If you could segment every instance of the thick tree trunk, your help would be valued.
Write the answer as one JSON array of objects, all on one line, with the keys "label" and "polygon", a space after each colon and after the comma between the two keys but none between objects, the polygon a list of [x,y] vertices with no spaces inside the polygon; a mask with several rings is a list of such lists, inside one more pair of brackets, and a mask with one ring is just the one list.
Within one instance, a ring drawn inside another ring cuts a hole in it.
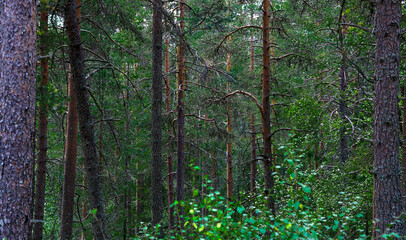
[{"label": "thick tree trunk", "polygon": [[[177,146],[177,156],[178,160],[177,165],[177,200],[181,203],[184,199],[184,120],[185,116],[184,109],[184,102],[183,102],[185,87],[185,37],[183,31],[185,27],[185,21],[184,23],[185,13],[185,0],[180,0],[180,21],[181,39],[179,40],[178,63],[178,82],[177,95],[178,99],[177,108],[177,123],[178,127]],[[180,214],[183,214],[183,210],[181,206],[180,210]]]},{"label": "thick tree trunk", "polygon": [[[60,239],[72,239],[72,233],[74,209],[75,184],[77,155],[77,145],[78,123],[77,103],[74,86],[74,81],[71,66],[68,81],[68,91],[69,99],[68,106],[66,135],[65,152],[64,179],[63,185],[62,204],[61,216]],[[80,6],[76,10],[76,15],[79,20],[80,18]],[[76,5],[81,6],[80,0],[76,0]]]},{"label": "thick tree trunk", "polygon": [[[400,234],[405,234],[405,229],[404,220],[400,216],[402,212],[402,203],[400,185],[399,146],[399,118],[398,103],[399,81],[400,43],[401,11],[401,0],[394,0],[392,1],[377,1],[376,27],[375,80],[374,117],[374,183],[373,206],[373,217],[374,221],[373,232],[373,237],[383,239],[379,236],[386,232],[396,232]],[[399,221],[392,226],[387,231],[387,225],[392,223],[398,218]]]},{"label": "thick tree trunk", "polygon": [[152,224],[155,225],[161,221],[163,209],[163,201],[162,191],[163,187],[162,182],[162,169],[163,165],[162,160],[162,79],[162,23],[162,14],[160,9],[162,8],[162,0],[154,0],[153,13],[153,30],[152,51],[153,55],[152,68],[152,129],[151,133],[152,139],[152,172],[151,176],[152,210]]},{"label": "thick tree trunk", "polygon": [[[38,146],[38,151],[36,175],[36,191],[35,196],[34,219],[33,236],[33,240],[39,240],[43,238],[44,211],[45,193],[46,173],[47,151],[47,145],[48,101],[48,81],[49,77],[48,72],[48,58],[41,58],[40,62],[41,76],[41,82],[39,88],[40,99],[39,108],[38,131],[38,138],[37,142]],[[44,6],[41,5],[40,18],[40,30],[42,33],[40,37],[40,55],[44,56],[48,55],[47,43],[48,31],[48,9]]]},{"label": "thick tree trunk", "polygon": [[263,112],[262,121],[263,149],[264,174],[265,190],[265,194],[269,197],[268,203],[268,207],[275,213],[273,194],[274,183],[272,162],[271,133],[270,127],[271,123],[270,118],[270,55],[270,43],[269,41],[270,33],[269,29],[270,25],[270,0],[264,0],[263,3],[263,63],[262,86],[262,104]]},{"label": "thick tree trunk", "polygon": [[72,0],[68,0],[65,7],[65,22],[70,43],[70,51],[69,53],[75,87],[75,91],[77,102],[79,121],[79,125],[86,172],[86,177],[88,182],[88,186],[90,202],[90,207],[97,210],[96,214],[92,222],[94,232],[94,236],[97,240],[102,239],[107,239],[108,235],[106,229],[106,223],[103,200],[100,176],[99,175],[99,165],[94,134],[94,128],[90,108],[87,86],[84,71],[84,62],[83,51],[81,45],[81,40],[76,13],[76,3]]},{"label": "thick tree trunk", "polygon": [[[402,204],[402,206],[403,211],[406,211],[406,99],[403,99],[402,108],[403,108],[402,130],[402,142],[401,147],[402,151],[401,170],[402,170],[401,181]],[[406,80],[404,84],[405,85],[404,90],[403,98],[406,96]]]},{"label": "thick tree trunk", "polygon": [[31,222],[32,185],[33,165],[33,146],[35,114],[35,102],[36,64],[37,60],[36,47],[36,1],[28,0],[0,0],[0,88],[0,207],[0,239],[27,239]]}]

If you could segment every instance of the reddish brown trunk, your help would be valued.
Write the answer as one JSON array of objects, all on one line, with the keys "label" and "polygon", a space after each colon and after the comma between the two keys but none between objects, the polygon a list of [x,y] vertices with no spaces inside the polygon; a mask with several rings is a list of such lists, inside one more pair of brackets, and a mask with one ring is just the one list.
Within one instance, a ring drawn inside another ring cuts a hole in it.
[{"label": "reddish brown trunk", "polygon": [[76,14],[76,6],[75,1],[71,0],[66,2],[65,9],[65,20],[66,28],[70,42],[69,50],[70,62],[71,63],[76,95],[79,120],[79,124],[82,147],[86,172],[86,176],[88,183],[89,198],[90,207],[97,210],[92,222],[94,237],[99,240],[108,238],[106,227],[106,223],[103,198],[99,170],[99,165],[94,134],[94,129],[88,94],[87,85],[84,70],[84,59],[82,47],[82,42],[78,25],[78,20]]},{"label": "reddish brown trunk", "polygon": [[[48,117],[47,119],[48,111],[48,78],[49,80],[48,71],[48,58],[45,57],[40,60],[41,76],[41,82],[39,88],[40,101],[39,106],[38,135],[38,151],[36,175],[36,183],[35,204],[34,215],[33,240],[39,240],[43,238],[43,231],[44,209],[45,195],[46,173],[47,151],[47,129]],[[40,55],[45,56],[48,54],[47,43],[46,43],[48,32],[48,10],[45,6],[41,6],[40,19],[40,30],[43,34],[40,37]]]},{"label": "reddish brown trunk", "polygon": [[263,63],[262,86],[262,101],[263,115],[262,119],[263,149],[264,176],[265,188],[265,194],[269,197],[268,203],[268,207],[275,213],[274,201],[273,196],[273,191],[274,185],[272,159],[271,137],[270,124],[271,126],[270,115],[270,49],[270,44],[269,40],[270,34],[269,28],[270,18],[270,4],[269,0],[264,0],[263,3]]},{"label": "reddish brown trunk", "polygon": [[77,111],[76,96],[75,96],[73,79],[71,73],[69,75],[68,92],[70,99],[68,103],[68,110],[66,135],[65,154],[64,179],[63,190],[62,203],[61,224],[60,233],[61,239],[72,239],[72,229],[74,206],[75,182],[76,171],[77,153],[77,140],[78,120]]},{"label": "reddish brown trunk", "polygon": [[[377,1],[376,27],[375,80],[374,117],[374,183],[373,206],[373,217],[374,221],[373,230],[373,237],[380,239],[384,239],[380,235],[389,232],[395,232],[401,235],[405,234],[405,228],[404,221],[400,216],[402,212],[402,203],[400,185],[399,148],[399,114],[398,103],[400,48],[401,4],[401,0],[395,0],[391,1]],[[393,224],[388,230],[388,225]],[[393,223],[397,219],[400,221]]]},{"label": "reddish brown trunk", "polygon": [[[72,231],[74,207],[75,183],[76,172],[77,154],[77,141],[78,123],[77,102],[75,93],[73,76],[70,71],[68,81],[68,93],[69,97],[67,119],[66,137],[65,150],[65,158],[64,175],[62,203],[61,218],[60,239],[72,239]],[[76,12],[76,16],[80,19],[80,8],[77,8]],[[80,0],[76,0],[76,4],[80,7]],[[71,67],[69,70],[72,71]]]}]

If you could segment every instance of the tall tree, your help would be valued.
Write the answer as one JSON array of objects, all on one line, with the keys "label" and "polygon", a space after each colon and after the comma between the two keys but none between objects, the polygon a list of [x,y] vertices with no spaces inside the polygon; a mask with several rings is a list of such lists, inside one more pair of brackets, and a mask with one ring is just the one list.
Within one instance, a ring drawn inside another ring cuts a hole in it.
[{"label": "tall tree", "polygon": [[0,54],[1,58],[0,65],[0,141],[0,235],[0,239],[24,239],[28,238],[31,219],[30,207],[32,200],[32,185],[33,143],[35,115],[35,85],[37,56],[36,51],[36,8],[37,2],[30,0],[0,0]]},{"label": "tall tree", "polygon": [[341,25],[345,18],[344,12],[346,0],[342,0],[341,5],[341,9],[338,22],[339,24],[338,30],[339,44],[341,56],[340,75],[340,92],[339,109],[341,117],[342,125],[340,128],[340,161],[342,164],[346,162],[348,158],[348,138],[346,132],[346,128],[344,123],[347,121],[347,113],[346,92],[348,87],[347,80],[348,76],[347,67],[347,56],[346,49],[344,43],[344,33],[345,33],[343,28],[347,28],[347,26]]},{"label": "tall tree", "polygon": [[184,121],[185,117],[184,108],[184,102],[183,102],[185,87],[185,38],[184,33],[185,23],[184,19],[185,17],[185,0],[180,0],[180,27],[181,35],[179,40],[178,57],[178,71],[177,96],[178,100],[177,107],[177,123],[178,127],[177,146],[177,195],[177,200],[180,202],[184,200]]},{"label": "tall tree", "polygon": [[[397,233],[401,234],[405,232],[405,227],[404,222],[400,216],[402,212],[402,206],[400,186],[399,149],[399,113],[398,104],[399,82],[400,42],[401,12],[401,0],[393,0],[391,1],[377,1],[376,26],[375,81],[374,114],[374,183],[373,206],[373,217],[374,221],[373,232],[373,237],[381,239],[380,235],[388,231]],[[393,223],[389,230],[386,227]],[[398,219],[399,221],[393,222]]]},{"label": "tall tree", "polygon": [[162,180],[162,169],[163,165],[162,160],[162,83],[163,79],[162,74],[162,43],[163,45],[162,36],[162,0],[154,0],[153,9],[153,25],[152,48],[153,59],[152,64],[152,128],[151,132],[152,142],[152,172],[151,176],[152,212],[152,224],[155,225],[159,223],[162,219],[163,205],[162,191],[163,187]]},{"label": "tall tree", "polygon": [[39,240],[43,238],[44,212],[45,192],[47,152],[47,136],[48,114],[48,81],[49,77],[48,70],[48,58],[44,56],[48,55],[47,39],[48,37],[48,11],[45,2],[40,2],[40,24],[39,29],[42,33],[40,36],[39,42],[40,55],[43,56],[40,60],[41,80],[39,88],[39,93],[38,128],[38,140],[37,138],[38,149],[36,173],[36,187],[34,213],[34,218],[33,237],[34,240]]},{"label": "tall tree", "polygon": [[[170,205],[174,204],[174,185],[173,164],[173,160],[172,156],[169,152],[167,155],[167,161],[168,183],[168,227],[170,231],[173,227],[174,221],[174,207]],[[165,52],[165,70],[166,74],[165,83],[165,88],[166,114],[169,115],[171,110],[170,97],[170,80],[169,75],[170,71],[169,52],[169,41],[168,36],[165,40],[166,51]],[[168,142],[171,142],[171,137],[172,133],[171,128],[168,128]]]},{"label": "tall tree", "polygon": [[[74,207],[75,183],[77,156],[77,143],[78,121],[77,104],[74,86],[74,82],[71,66],[68,79],[68,93],[69,97],[66,130],[65,153],[64,176],[62,199],[61,219],[60,236],[61,239],[72,239],[72,230]],[[79,20],[80,18],[81,0],[76,0],[76,15]]]},{"label": "tall tree", "polygon": [[107,232],[103,198],[99,170],[99,165],[94,134],[94,129],[89,100],[88,91],[86,80],[84,73],[84,58],[78,20],[76,14],[76,4],[74,0],[67,0],[65,7],[65,23],[70,43],[69,50],[70,62],[72,69],[72,73],[74,81],[79,120],[79,126],[86,173],[86,177],[88,184],[88,189],[91,209],[96,209],[96,214],[92,221],[94,235],[95,239],[109,239]]},{"label": "tall tree", "polygon": [[274,182],[273,174],[272,157],[271,133],[270,104],[270,80],[271,76],[270,61],[270,0],[263,0],[263,26],[262,30],[263,52],[263,62],[262,85],[262,114],[263,112],[262,121],[263,149],[264,176],[265,188],[265,193],[269,198],[268,203],[268,207],[272,209],[273,212],[275,212],[274,201],[272,194],[273,194]]}]

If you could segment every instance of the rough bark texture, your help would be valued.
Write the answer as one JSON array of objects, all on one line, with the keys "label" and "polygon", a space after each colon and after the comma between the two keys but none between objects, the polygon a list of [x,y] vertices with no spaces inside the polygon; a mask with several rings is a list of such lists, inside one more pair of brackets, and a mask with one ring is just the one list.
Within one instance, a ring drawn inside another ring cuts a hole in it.
[{"label": "rough bark texture", "polygon": [[[78,121],[77,104],[74,86],[74,81],[72,73],[70,72],[68,80],[68,93],[69,97],[67,119],[65,150],[64,179],[63,186],[61,218],[60,239],[72,239],[72,232],[74,209],[75,181],[77,157],[77,143]],[[80,17],[80,7],[77,7],[76,10],[76,15],[79,20]],[[80,6],[80,0],[76,0],[76,5]]]},{"label": "rough bark texture", "polygon": [[35,91],[36,73],[35,75],[37,57],[36,52],[36,1],[28,0],[0,0],[0,54],[1,58],[0,65],[0,239],[28,239],[31,217],[30,208],[32,200],[32,185],[33,145],[35,114]]},{"label": "rough bark texture", "polygon": [[[41,58],[40,62],[41,76],[41,80],[39,90],[40,99],[38,113],[39,113],[38,126],[38,137],[37,141],[38,149],[36,175],[36,191],[35,196],[34,219],[38,221],[34,221],[33,234],[33,240],[39,240],[43,238],[44,211],[45,193],[46,173],[47,151],[47,129],[48,117],[47,119],[48,111],[48,58]],[[48,55],[47,45],[48,29],[48,10],[45,6],[41,6],[40,19],[40,24],[39,28],[42,33],[40,37],[40,55],[44,56]]]},{"label": "rough bark texture", "polygon": [[181,39],[179,40],[178,63],[178,86],[177,93],[178,97],[177,112],[177,116],[178,134],[177,139],[177,156],[178,160],[177,165],[177,200],[180,202],[184,200],[184,120],[185,116],[184,109],[184,104],[183,102],[185,86],[185,50],[184,35],[183,31],[185,27],[184,16],[185,18],[185,0],[181,0],[180,5],[180,29],[182,33]]},{"label": "rough bark texture", "polygon": [[270,55],[270,44],[269,40],[270,34],[269,30],[270,22],[270,0],[264,0],[263,3],[263,62],[262,85],[262,106],[263,110],[262,123],[262,132],[264,145],[263,148],[264,175],[265,189],[265,193],[269,198],[268,202],[268,206],[273,212],[275,211],[274,204],[274,200],[272,196],[273,192],[274,185],[273,172],[273,168],[271,158],[272,151],[271,144],[271,134],[270,127],[271,123],[270,118]]},{"label": "rough bark texture", "polygon": [[[400,186],[399,149],[399,114],[398,103],[399,81],[400,43],[401,9],[401,0],[383,1],[377,0],[376,27],[375,84],[374,113],[374,183],[373,206],[373,217],[374,221],[373,234],[375,238],[381,239],[380,235],[386,232],[396,232],[402,234],[405,232],[405,228],[404,221],[400,217],[402,210],[402,206]],[[387,224],[393,223],[398,217],[400,221],[387,230]]]},{"label": "rough bark texture", "polygon": [[163,165],[162,160],[162,80],[163,82],[162,73],[162,14],[160,10],[162,7],[162,0],[154,0],[153,13],[153,21],[152,52],[153,56],[152,67],[152,129],[151,133],[152,141],[152,173],[151,177],[152,211],[152,224],[155,225],[161,222],[163,210],[163,201],[162,191],[163,187],[162,180],[162,169]]},{"label": "rough bark texture", "polygon": [[90,108],[87,86],[84,73],[84,62],[83,51],[81,45],[81,39],[78,26],[78,21],[76,15],[76,5],[74,0],[67,0],[65,7],[65,23],[68,35],[70,41],[69,52],[70,59],[75,88],[79,120],[79,124],[84,160],[86,171],[86,177],[88,184],[90,203],[90,207],[97,210],[92,222],[95,239],[107,239],[108,235],[106,231],[106,223],[100,176],[99,175],[99,165],[94,134],[94,128]]},{"label": "rough bark texture", "polygon": [[255,190],[257,169],[256,158],[256,146],[255,141],[256,139],[255,128],[254,121],[255,123],[255,118],[253,114],[251,114],[251,176],[250,181],[251,191],[254,192]]},{"label": "rough bark texture", "polygon": [[[404,99],[402,105],[403,112],[402,127],[402,145],[401,143],[402,153],[401,168],[402,172],[401,179],[401,183],[402,203],[402,208],[404,212],[406,209],[406,99]],[[405,97],[406,95],[406,80],[404,84],[405,84],[403,97]]]}]

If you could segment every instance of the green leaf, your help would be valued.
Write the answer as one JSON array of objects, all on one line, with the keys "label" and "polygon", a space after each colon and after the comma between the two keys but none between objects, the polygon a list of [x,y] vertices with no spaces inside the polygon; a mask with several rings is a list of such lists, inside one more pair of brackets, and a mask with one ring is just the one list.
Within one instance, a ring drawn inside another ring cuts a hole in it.
[{"label": "green leaf", "polygon": [[246,209],[242,206],[239,207],[237,207],[237,212],[240,214]]},{"label": "green leaf", "polygon": [[202,232],[204,229],[205,228],[203,224],[198,230],[200,232]]}]

